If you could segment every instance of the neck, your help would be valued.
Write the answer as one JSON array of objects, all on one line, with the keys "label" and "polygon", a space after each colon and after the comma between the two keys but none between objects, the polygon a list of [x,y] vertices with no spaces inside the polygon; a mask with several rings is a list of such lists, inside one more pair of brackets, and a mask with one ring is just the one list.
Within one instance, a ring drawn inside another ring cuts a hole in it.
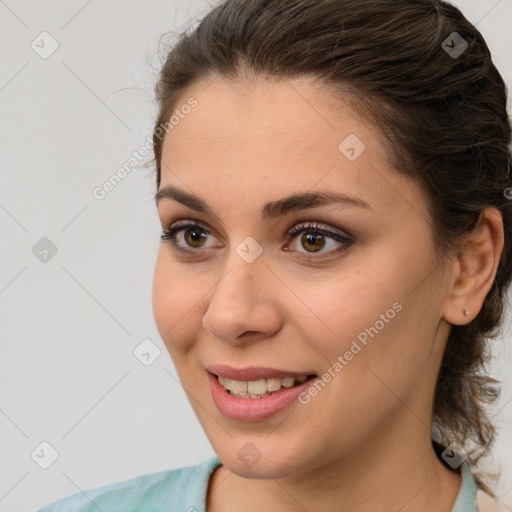
[{"label": "neck", "polygon": [[[207,502],[207,512],[232,512],[239,510],[254,512],[264,509],[294,512],[298,510],[338,510],[342,512],[356,512],[400,510],[400,512],[418,512],[426,510],[436,510],[440,512],[451,512],[461,485],[461,473],[449,469],[437,458],[430,437],[430,432],[411,414],[410,430],[392,429],[387,436],[382,437],[380,443],[368,443],[357,451],[331,460],[321,465],[282,479],[251,479],[240,477],[222,466],[215,472]],[[405,438],[402,432],[411,432]]]}]

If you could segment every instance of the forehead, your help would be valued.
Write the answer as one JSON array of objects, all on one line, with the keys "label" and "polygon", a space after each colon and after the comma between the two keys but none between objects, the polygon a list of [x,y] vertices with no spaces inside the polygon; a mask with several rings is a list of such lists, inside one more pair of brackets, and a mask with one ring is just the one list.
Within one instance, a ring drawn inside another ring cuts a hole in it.
[{"label": "forehead", "polygon": [[[364,123],[346,103],[333,100],[325,90],[308,80],[288,80],[280,82],[257,80],[234,85],[217,78],[211,82],[197,82],[182,93],[174,108],[179,110],[192,96],[197,103],[166,136],[163,145],[161,186],[168,184],[184,184],[203,196],[214,191],[218,197],[233,193],[234,188],[249,201],[266,195],[268,200],[294,189],[303,191],[315,188],[330,188],[362,197],[383,213],[396,205],[396,193],[418,203],[417,191],[411,190],[410,183],[390,171],[384,145],[371,127]],[[357,159],[349,159],[343,151],[347,149],[347,139],[352,147],[356,142]]]},{"label": "forehead", "polygon": [[[338,101],[336,112],[333,112],[333,98],[310,79],[271,82],[260,79],[238,83],[229,83],[219,78],[209,82],[198,82],[184,92],[177,101],[177,108],[193,96],[197,101],[197,106],[173,129],[174,141],[178,145],[182,137],[190,141],[221,144],[221,149],[234,149],[233,141],[244,142],[248,148],[253,147],[278,146],[290,149],[290,155],[300,152],[301,148],[294,145],[299,141],[311,145],[324,143],[325,147],[336,141],[347,130],[358,128],[360,132],[364,129],[359,126],[359,119],[347,106]],[[293,144],[288,148],[286,144]]]}]

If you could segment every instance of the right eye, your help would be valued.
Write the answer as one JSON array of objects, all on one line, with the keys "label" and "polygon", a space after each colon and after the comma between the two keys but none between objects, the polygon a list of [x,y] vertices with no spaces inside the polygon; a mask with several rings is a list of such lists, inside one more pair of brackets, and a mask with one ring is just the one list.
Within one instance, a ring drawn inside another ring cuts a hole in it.
[{"label": "right eye", "polygon": [[[195,249],[202,249],[206,247],[202,245],[211,233],[207,229],[195,221],[179,221],[167,228],[165,226],[162,231],[161,238],[163,240],[169,241],[172,246],[176,251],[189,253],[191,252],[195,252]],[[183,231],[183,237],[178,236]],[[182,239],[185,241],[178,241]]]}]

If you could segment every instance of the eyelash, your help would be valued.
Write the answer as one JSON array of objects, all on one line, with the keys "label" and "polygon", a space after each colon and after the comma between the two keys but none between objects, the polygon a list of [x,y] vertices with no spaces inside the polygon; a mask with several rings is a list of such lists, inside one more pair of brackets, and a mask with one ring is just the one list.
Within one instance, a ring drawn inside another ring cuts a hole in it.
[{"label": "eyelash", "polygon": [[[296,238],[296,235],[303,232],[309,232],[315,235],[324,235],[342,244],[341,248],[326,252],[330,255],[335,254],[349,247],[354,241],[347,237],[343,236],[336,232],[323,227],[317,223],[305,222],[296,225],[288,231],[286,236],[290,240]],[[176,236],[179,232],[184,231],[189,228],[197,229],[209,235],[210,231],[199,223],[194,221],[179,221],[167,228],[163,227],[161,238],[164,241],[169,241],[172,246],[177,252],[189,254],[200,250],[196,248],[185,249],[177,243]],[[323,255],[319,257],[310,252],[290,251],[291,252],[297,252],[302,255],[298,257],[308,260],[315,260],[324,259]]]}]

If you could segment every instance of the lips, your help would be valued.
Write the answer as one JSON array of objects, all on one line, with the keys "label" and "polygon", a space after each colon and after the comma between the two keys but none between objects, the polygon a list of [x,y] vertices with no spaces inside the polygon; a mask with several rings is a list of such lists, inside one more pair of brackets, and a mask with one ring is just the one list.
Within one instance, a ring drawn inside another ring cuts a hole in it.
[{"label": "lips", "polygon": [[210,373],[216,376],[221,376],[230,379],[240,381],[254,381],[262,379],[278,378],[281,379],[287,377],[316,376],[316,373],[312,371],[300,371],[292,369],[286,370],[264,367],[234,368],[226,365],[219,364],[215,365],[210,365],[205,368]]},{"label": "lips", "polygon": [[[256,398],[241,398],[231,395],[219,382],[219,378],[207,371],[206,374],[210,389],[212,398],[219,412],[229,419],[233,420],[246,422],[267,420],[294,405],[297,407],[299,395],[305,391],[315,380],[314,378],[308,379],[297,385],[292,387],[283,389],[278,392],[264,397]],[[268,372],[268,369],[263,369]]]}]

